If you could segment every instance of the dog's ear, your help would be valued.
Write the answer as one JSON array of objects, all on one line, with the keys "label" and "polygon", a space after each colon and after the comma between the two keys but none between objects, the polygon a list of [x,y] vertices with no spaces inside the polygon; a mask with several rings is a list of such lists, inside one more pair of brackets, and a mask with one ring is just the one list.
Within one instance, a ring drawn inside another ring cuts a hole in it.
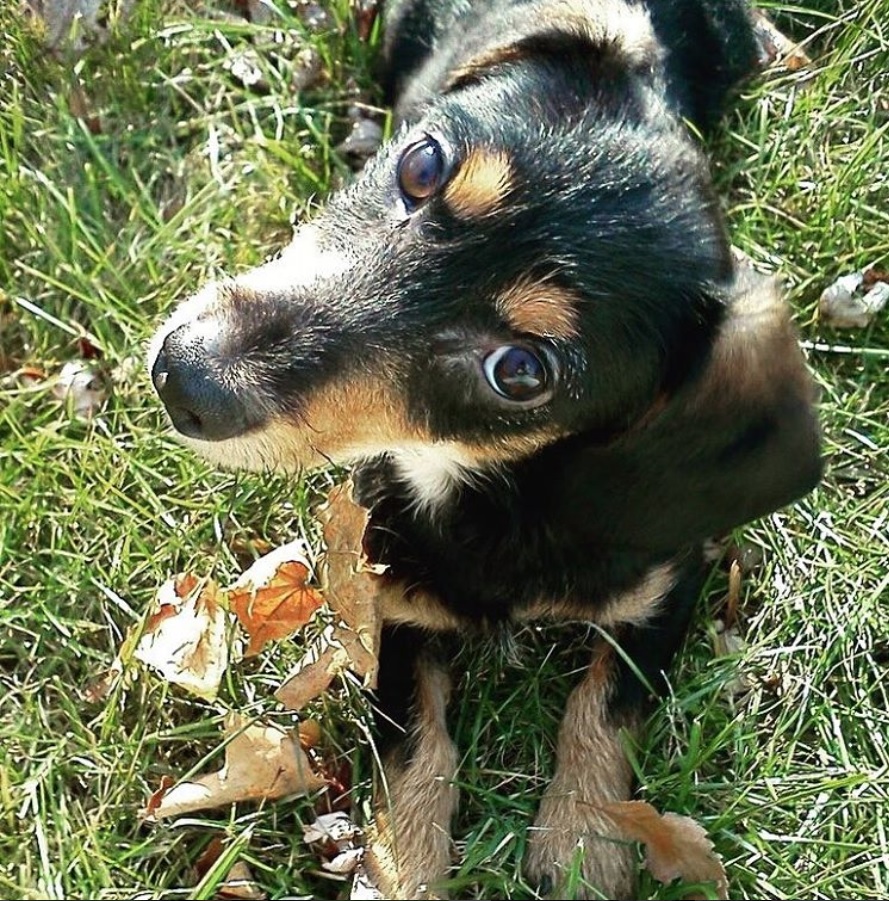
[{"label": "dog's ear", "polygon": [[649,74],[660,71],[665,78],[667,92],[678,112],[704,130],[717,119],[728,95],[736,85],[758,68],[758,48],[746,0],[659,0],[648,5],[628,0],[546,0],[535,4],[520,4],[506,12],[496,35],[487,35],[482,46],[465,45],[444,82],[444,90],[452,90],[480,79],[503,65],[525,57],[548,55],[564,61],[570,54],[608,71],[613,78],[619,70]]},{"label": "dog's ear", "polygon": [[666,524],[669,528],[696,538],[719,533],[785,506],[813,489],[821,477],[820,433],[814,407],[815,390],[777,281],[755,272],[747,263],[738,267],[727,317],[705,369],[677,400],[674,423],[664,422],[671,448],[661,464],[666,466],[677,506]]},{"label": "dog's ear", "polygon": [[648,12],[644,6],[631,0],[543,0],[539,3],[517,4],[503,15],[496,35],[485,35],[482,43],[475,47],[471,42],[464,46],[444,82],[444,90],[452,90],[483,78],[501,66],[524,58],[547,56],[563,61],[572,56],[583,57],[590,65],[615,63],[628,70],[652,68],[659,56],[657,40]]},{"label": "dog's ear", "polygon": [[747,0],[667,0],[650,4],[652,23],[661,45],[665,50],[664,66],[667,74],[668,88],[686,117],[704,130],[715,123],[734,89],[760,67],[760,50],[754,30],[752,15]]},{"label": "dog's ear", "polygon": [[[738,526],[793,502],[814,488],[821,475],[820,438],[814,407],[814,388],[784,302],[774,281],[741,265],[728,300],[729,314],[701,371],[680,388],[660,412],[607,447],[583,451],[574,472],[559,483],[558,492],[566,508],[577,511],[576,531],[582,535],[592,527],[603,531],[588,538],[668,553]],[[589,510],[598,512],[593,526]]]}]

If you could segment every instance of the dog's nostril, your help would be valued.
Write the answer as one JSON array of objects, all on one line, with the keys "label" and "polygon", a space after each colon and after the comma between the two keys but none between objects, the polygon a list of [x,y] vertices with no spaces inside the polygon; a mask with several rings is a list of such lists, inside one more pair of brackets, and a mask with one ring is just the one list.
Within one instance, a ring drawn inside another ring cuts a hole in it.
[{"label": "dog's nostril", "polygon": [[167,408],[170,419],[176,430],[187,437],[210,441],[219,441],[239,435],[259,424],[261,417],[250,409],[238,392],[224,383],[220,375],[221,366],[218,357],[218,340],[198,323],[188,323],[179,327],[166,336],[152,367],[152,381],[159,396]]}]

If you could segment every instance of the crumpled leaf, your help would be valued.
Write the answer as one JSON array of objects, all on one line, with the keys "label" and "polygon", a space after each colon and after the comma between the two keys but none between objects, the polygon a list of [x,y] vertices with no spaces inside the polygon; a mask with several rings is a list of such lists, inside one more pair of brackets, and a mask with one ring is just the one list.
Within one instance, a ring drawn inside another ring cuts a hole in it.
[{"label": "crumpled leaf", "polygon": [[334,679],[348,669],[364,679],[365,686],[373,688],[376,684],[381,623],[378,612],[381,575],[386,567],[369,564],[362,546],[369,518],[368,511],[353,500],[352,483],[348,481],[330,491],[327,502],[318,513],[327,549],[322,559],[322,593],[330,610],[343,620],[324,631],[319,643],[308,652],[275,693],[276,698],[289,709],[298,710],[325,691]]},{"label": "crumpled leaf", "polygon": [[219,771],[178,783],[159,797],[142,811],[143,819],[158,820],[245,800],[269,800],[309,794],[326,787],[326,780],[314,771],[295,734],[276,725],[260,722],[245,725],[242,716],[232,713],[226,724],[225,764]]},{"label": "crumpled leaf", "polygon": [[309,651],[285,679],[275,693],[275,698],[288,709],[298,712],[310,701],[322,694],[339,675],[349,670],[364,678],[366,685],[369,678],[375,678],[377,666],[377,657],[368,650],[357,633],[343,626],[330,626],[323,634],[318,644]]},{"label": "crumpled leaf", "polygon": [[55,396],[69,405],[72,415],[82,419],[91,419],[101,408],[107,397],[107,388],[102,372],[96,364],[85,361],[69,361],[62,368],[52,392]]},{"label": "crumpled leaf", "polygon": [[[329,604],[349,627],[357,631],[368,628],[375,619],[379,581],[376,577],[385,572],[385,567],[368,563],[362,544],[369,520],[369,511],[354,501],[352,481],[347,481],[331,489],[326,503],[318,512],[326,547],[324,589]],[[355,578],[362,573],[369,578]]]},{"label": "crumpled leaf", "polygon": [[350,899],[367,898],[379,899],[383,897],[376,887],[363,862],[365,853],[362,831],[344,811],[319,815],[313,823],[304,829],[304,839],[308,844],[315,844],[322,858],[322,866],[325,870],[341,875],[353,874],[353,882]]},{"label": "crumpled leaf", "polygon": [[662,815],[650,804],[640,801],[606,803],[601,808],[612,820],[623,838],[643,843],[645,847],[645,865],[654,878],[666,885],[676,879],[691,883],[714,882],[719,899],[728,899],[728,884],[724,867],[703,827],[691,818],[669,812]]},{"label": "crumpled leaf", "polygon": [[873,265],[861,270],[840,276],[823,291],[819,300],[819,316],[825,323],[838,328],[863,328],[870,324],[889,302],[889,273]]},{"label": "crumpled leaf", "polygon": [[381,125],[370,118],[365,116],[360,116],[353,121],[351,130],[343,141],[336,148],[339,152],[354,159],[357,163],[362,163],[374,154],[382,144],[383,132]]},{"label": "crumpled leaf", "polygon": [[160,587],[156,595],[157,609],[149,618],[133,652],[135,658],[157,670],[168,680],[207,700],[215,698],[230,657],[230,641],[233,619],[219,602],[217,586],[211,581],[202,584],[194,576],[180,575],[169,580]]},{"label": "crumpled leaf", "polygon": [[311,571],[304,543],[298,540],[285,544],[259,559],[225,590],[231,608],[250,638],[245,656],[257,655],[268,642],[285,638],[293,634],[305,625],[324,602],[322,594],[307,584]]}]

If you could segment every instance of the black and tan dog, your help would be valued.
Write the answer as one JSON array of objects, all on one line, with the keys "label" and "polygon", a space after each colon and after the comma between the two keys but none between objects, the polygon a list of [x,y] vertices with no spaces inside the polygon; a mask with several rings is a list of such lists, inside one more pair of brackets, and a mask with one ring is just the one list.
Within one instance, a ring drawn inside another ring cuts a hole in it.
[{"label": "black and tan dog", "polygon": [[810,382],[776,285],[734,262],[705,160],[688,123],[706,131],[734,85],[754,68],[757,52],[746,5],[735,0],[402,0],[387,10],[386,79],[400,126],[363,173],[273,261],[231,280],[209,285],[181,305],[154,339],[151,366],[155,386],[184,442],[221,466],[298,470],[331,461],[353,462],[362,499],[372,509],[371,556],[389,565],[378,701],[386,783],[370,855],[386,897],[416,899],[436,894],[450,864],[457,753],[444,723],[450,684],[440,636],[506,628],[533,619],[594,622],[622,648],[593,631],[591,665],[569,700],[558,738],[557,768],[530,836],[527,869],[532,879],[554,888],[581,846],[587,895],[615,899],[633,893],[635,852],[616,842],[601,804],[628,797],[632,780],[619,735],[644,719],[646,684],[657,684],[683,638],[701,581],[701,540],[789,503],[814,487],[821,469]]}]

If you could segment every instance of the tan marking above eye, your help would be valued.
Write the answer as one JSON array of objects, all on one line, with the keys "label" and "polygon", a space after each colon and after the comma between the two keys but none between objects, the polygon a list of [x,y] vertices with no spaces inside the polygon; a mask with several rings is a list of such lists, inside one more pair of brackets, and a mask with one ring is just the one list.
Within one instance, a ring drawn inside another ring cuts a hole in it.
[{"label": "tan marking above eye", "polygon": [[521,278],[500,295],[496,301],[497,310],[512,329],[519,333],[565,340],[577,338],[580,330],[577,296],[571,291],[549,281]]},{"label": "tan marking above eye", "polygon": [[470,152],[444,190],[444,198],[454,214],[460,218],[470,219],[482,217],[496,213],[512,186],[513,170],[508,156],[504,151],[478,148]]}]

